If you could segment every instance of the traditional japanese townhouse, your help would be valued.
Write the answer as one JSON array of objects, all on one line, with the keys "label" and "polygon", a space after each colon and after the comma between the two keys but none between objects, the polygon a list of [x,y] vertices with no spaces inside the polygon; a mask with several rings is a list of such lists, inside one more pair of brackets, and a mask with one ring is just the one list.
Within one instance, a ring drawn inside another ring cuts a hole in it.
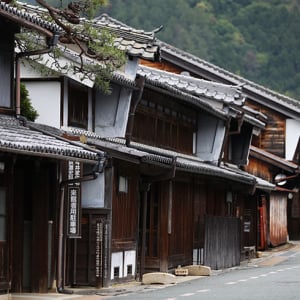
[{"label": "traditional japanese townhouse", "polygon": [[[128,280],[151,270],[171,271],[178,265],[205,263],[215,268],[228,267],[239,264],[241,245],[241,217],[240,208],[257,189],[270,191],[275,186],[240,169],[248,160],[249,146],[253,134],[258,135],[265,124],[264,115],[252,109],[244,107],[244,98],[239,88],[195,79],[190,76],[160,73],[152,69],[139,69],[137,79],[136,74],[140,57],[154,62],[157,58],[160,50],[155,42],[154,32],[146,33],[121,25],[111,24],[104,15],[95,21],[95,27],[113,28],[119,46],[127,51],[129,59],[123,70],[115,73],[112,83],[112,95],[104,95],[93,87],[93,82],[80,80],[76,75],[69,74],[63,77],[54,76],[46,79],[39,73],[27,67],[22,70],[22,78],[28,88],[32,102],[40,114],[38,122],[64,129],[66,137],[83,140],[108,154],[104,171],[92,182],[81,183],[82,198],[81,239],[68,239],[65,283],[74,286],[89,285],[100,286],[107,285],[112,281]],[[64,59],[76,61],[76,54],[69,48],[64,54]],[[25,9],[37,12],[36,8],[24,5]],[[227,241],[220,252],[220,241]],[[50,92],[46,94],[41,92],[46,89]],[[246,223],[248,229],[254,225]],[[222,158],[225,149],[226,159]],[[81,106],[76,108],[79,101]]]},{"label": "traditional japanese townhouse", "polygon": [[[138,78],[145,81],[142,94],[137,98],[132,99],[125,136],[105,138],[100,128],[92,132],[69,128],[72,134],[87,136],[87,143],[105,151],[111,158],[111,189],[109,193],[112,201],[112,228],[111,281],[125,280],[129,272],[138,275],[153,271],[171,272],[179,265],[187,265],[195,263],[204,263],[216,269],[240,264],[241,240],[241,222],[239,209],[257,189],[270,190],[275,186],[245,172],[238,167],[247,161],[252,134],[258,134],[264,126],[264,117],[253,110],[244,111],[244,98],[238,87],[215,83],[145,67],[138,67]],[[222,159],[225,141],[236,131],[236,126],[243,127],[240,134],[231,139],[231,146],[226,155],[231,159],[225,165]],[[134,264],[130,264],[130,256],[135,257]]]},{"label": "traditional japanese townhouse", "polygon": [[[222,83],[239,85],[246,97],[245,105],[262,113],[267,117],[267,122],[266,127],[259,136],[253,138],[252,145],[262,150],[291,162],[294,156],[299,135],[300,123],[300,102],[296,100],[275,92],[239,76],[238,76],[193,55],[166,43],[162,42],[160,44],[161,58],[160,62],[155,64],[143,61],[141,63],[150,66],[175,73],[188,72],[191,76]],[[299,210],[286,209],[288,207],[293,208],[299,207],[299,197],[297,181],[293,180],[294,186],[289,183],[289,188],[284,191],[285,185],[282,180],[280,186],[271,194],[260,193],[253,201],[257,204],[257,209],[246,210],[246,213],[251,215],[248,217],[256,223],[259,219],[256,212],[261,209],[261,199],[266,199],[266,215],[268,236],[264,249],[269,246],[276,246],[285,242],[289,239],[299,238],[300,219]],[[299,168],[294,168],[291,174],[284,169],[278,170],[278,174],[273,173],[274,166],[272,165],[269,175],[263,178],[267,180],[271,183],[276,183],[274,177],[270,178],[270,174],[275,175],[279,174],[287,177],[286,183],[299,174]],[[252,241],[259,247],[259,238],[260,234],[256,235],[257,230],[254,229]],[[249,159],[253,165],[256,161],[254,151],[250,151]],[[279,232],[272,232],[273,229],[282,227],[283,225],[286,229]],[[276,239],[270,240],[269,237],[275,235]],[[270,225],[272,219],[275,224]],[[259,166],[257,166],[253,169],[258,170]],[[257,222],[256,227],[261,225]]]},{"label": "traditional japanese townhouse", "polygon": [[[62,278],[62,261],[64,250],[64,245],[61,236],[65,225],[71,234],[76,234],[79,228],[73,226],[73,220],[80,217],[78,188],[73,178],[76,177],[76,181],[92,179],[87,177],[80,173],[78,167],[89,166],[90,169],[101,164],[104,158],[104,153],[98,150],[90,149],[83,144],[58,137],[54,128],[48,133],[36,124],[29,122],[20,115],[20,108],[18,100],[18,79],[14,84],[15,42],[15,34],[25,27],[40,34],[45,37],[45,48],[49,51],[55,46],[56,38],[59,33],[59,27],[3,2],[0,2],[0,24],[3,29],[0,39],[0,84],[1,88],[0,103],[0,251],[0,298],[8,299],[8,293],[33,292],[46,292],[50,289],[55,288],[59,290],[63,287]],[[71,218],[64,219],[64,192],[76,207],[69,208]],[[73,173],[64,174],[64,165],[73,166]]]},{"label": "traditional japanese townhouse", "polygon": [[[131,102],[137,101],[141,92],[142,82],[136,79],[136,72],[140,58],[153,61],[158,59],[159,49],[156,43],[155,32],[146,32],[121,26],[113,26],[100,18],[93,21],[94,28],[99,30],[106,29],[113,33],[115,37],[116,46],[125,51],[128,59],[124,67],[114,73],[111,83],[111,95],[104,94],[94,86],[94,82],[87,79],[82,81],[81,74],[75,74],[71,71],[63,76],[56,74],[47,77],[24,61],[21,70],[22,81],[26,86],[33,105],[38,110],[39,116],[37,122],[63,130],[62,134],[66,137],[84,141],[86,137],[82,134],[75,136],[69,131],[83,131],[100,133],[102,137],[125,137]],[[135,212],[137,202],[138,172],[135,164],[128,167],[126,160],[119,163],[108,156],[105,169],[94,181],[80,183],[82,199],[81,203],[82,213],[80,226],[82,231],[81,238],[67,238],[67,259],[64,266],[64,284],[74,286],[108,286],[111,280],[118,277],[124,280],[132,279],[136,273],[137,239],[132,240],[131,230],[136,228],[137,216]],[[116,188],[119,176],[124,189],[129,189],[130,193],[120,202],[125,204],[129,196],[131,206],[125,221],[117,216],[124,214],[124,208],[111,199]],[[61,64],[71,61],[75,65],[78,61],[78,54],[71,47],[64,50],[64,54],[60,59]],[[40,8],[30,5],[18,3],[22,9],[38,16],[47,12]],[[54,67],[50,56],[39,62],[50,68]],[[120,264],[128,266],[125,271],[120,268],[118,275],[114,275],[115,264]],[[131,177],[130,186],[122,176],[123,172],[129,172]],[[122,242],[116,241],[120,231],[122,235]],[[96,62],[84,58],[85,63],[94,63]],[[118,250],[122,251],[122,256],[115,254]]]}]

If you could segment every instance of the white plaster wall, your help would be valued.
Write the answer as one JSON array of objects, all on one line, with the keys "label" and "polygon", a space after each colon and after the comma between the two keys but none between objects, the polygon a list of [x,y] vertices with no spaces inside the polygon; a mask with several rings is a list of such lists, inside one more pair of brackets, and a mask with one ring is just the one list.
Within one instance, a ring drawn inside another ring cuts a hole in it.
[{"label": "white plaster wall", "polygon": [[104,206],[104,196],[105,178],[104,173],[100,173],[96,179],[95,180],[87,181],[81,183],[82,203],[82,208],[103,208]]},{"label": "white plaster wall", "polygon": [[114,269],[115,267],[119,267],[120,272],[119,274],[119,278],[122,278],[123,276],[123,252],[114,252],[116,253],[112,253],[111,260],[111,280],[115,279],[114,278]]},{"label": "white plaster wall", "polygon": [[[135,79],[138,66],[139,59],[136,57],[131,58],[133,59],[128,60],[125,66],[125,70],[124,70],[127,77],[131,78],[133,80]],[[121,71],[123,71],[122,69]]]},{"label": "white plaster wall", "polygon": [[292,160],[293,158],[300,134],[300,122],[292,119],[287,119],[286,122],[286,140],[285,147],[286,157],[284,157],[288,160]]},{"label": "white plaster wall", "polygon": [[198,130],[196,134],[196,156],[206,161],[217,162],[220,156],[222,148],[224,138],[225,134],[225,126],[224,121],[220,120],[213,116],[203,114],[199,114],[198,119]]},{"label": "white plaster wall", "polygon": [[29,82],[25,82],[27,90],[28,90],[30,99],[33,107],[37,110],[39,115],[35,122],[59,128],[60,126],[60,111],[61,91],[60,82],[52,81],[47,82],[45,81],[31,81]]},{"label": "white plaster wall", "polygon": [[124,251],[124,277],[126,277],[128,276],[127,271],[127,267],[128,265],[132,265],[132,274],[129,275],[133,275],[135,274],[136,264],[136,251],[134,250]]},{"label": "white plaster wall", "polygon": [[131,90],[113,85],[113,89],[111,95],[103,95],[99,90],[96,94],[95,109],[95,132],[102,137],[124,137],[125,135],[128,118],[129,108],[130,108]]}]

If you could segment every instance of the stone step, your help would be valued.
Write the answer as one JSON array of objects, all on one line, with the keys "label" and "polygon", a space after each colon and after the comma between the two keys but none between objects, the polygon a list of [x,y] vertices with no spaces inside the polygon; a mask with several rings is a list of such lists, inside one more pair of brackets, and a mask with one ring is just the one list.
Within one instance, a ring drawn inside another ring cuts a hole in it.
[{"label": "stone step", "polygon": [[144,274],[142,279],[142,283],[146,285],[155,284],[175,284],[176,282],[176,276],[172,274],[161,272],[151,272],[153,273],[148,273]]}]

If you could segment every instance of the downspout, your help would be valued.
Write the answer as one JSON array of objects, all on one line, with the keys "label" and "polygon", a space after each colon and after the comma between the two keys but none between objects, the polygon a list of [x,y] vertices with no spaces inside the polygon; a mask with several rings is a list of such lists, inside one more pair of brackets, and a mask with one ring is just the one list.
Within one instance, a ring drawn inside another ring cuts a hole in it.
[{"label": "downspout", "polygon": [[65,193],[65,189],[68,184],[86,182],[84,181],[89,181],[97,179],[98,175],[101,173],[103,173],[106,161],[106,158],[102,157],[101,156],[94,168],[92,173],[84,175],[83,177],[66,180],[60,182],[60,189],[61,193],[60,198],[58,228],[59,226],[58,241],[58,250],[57,273],[57,292],[65,294],[72,294],[74,291],[64,289],[64,269],[63,271],[64,263],[64,219]]},{"label": "downspout", "polygon": [[54,33],[53,32],[52,37],[48,37],[46,38],[47,48],[30,51],[21,52],[16,54],[15,61],[15,73],[16,79],[15,90],[16,96],[15,94],[16,115],[18,117],[19,117],[21,113],[20,86],[20,58],[25,57],[29,57],[30,56],[46,54],[52,52],[53,49],[56,45],[58,41],[59,33]]},{"label": "downspout", "polygon": [[139,103],[142,97],[144,87],[145,83],[145,77],[143,77],[141,76],[136,79],[137,88],[138,89],[133,92],[132,100],[132,104],[130,108],[129,119],[128,117],[128,122],[125,139],[126,139],[126,146],[129,146],[131,141],[132,134],[134,122],[135,114],[137,106]]}]

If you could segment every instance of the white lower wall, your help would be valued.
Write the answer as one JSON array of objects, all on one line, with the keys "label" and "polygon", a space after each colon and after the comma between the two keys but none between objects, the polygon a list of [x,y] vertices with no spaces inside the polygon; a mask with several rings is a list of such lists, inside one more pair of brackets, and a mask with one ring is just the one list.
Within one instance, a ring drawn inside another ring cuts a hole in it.
[{"label": "white lower wall", "polygon": [[[116,252],[112,253],[111,260],[111,280],[118,278],[123,278],[129,276],[135,275],[136,269],[136,251],[134,250],[127,250],[129,251],[124,251]],[[119,277],[115,276],[115,268],[119,268]],[[131,274],[128,274],[128,266],[130,266],[129,269],[131,268]]]},{"label": "white lower wall", "polygon": [[112,253],[111,262],[111,278],[112,280],[115,279],[115,275],[114,272],[115,268],[119,268],[119,277],[117,278],[123,278],[123,252],[114,252],[116,253]]}]

